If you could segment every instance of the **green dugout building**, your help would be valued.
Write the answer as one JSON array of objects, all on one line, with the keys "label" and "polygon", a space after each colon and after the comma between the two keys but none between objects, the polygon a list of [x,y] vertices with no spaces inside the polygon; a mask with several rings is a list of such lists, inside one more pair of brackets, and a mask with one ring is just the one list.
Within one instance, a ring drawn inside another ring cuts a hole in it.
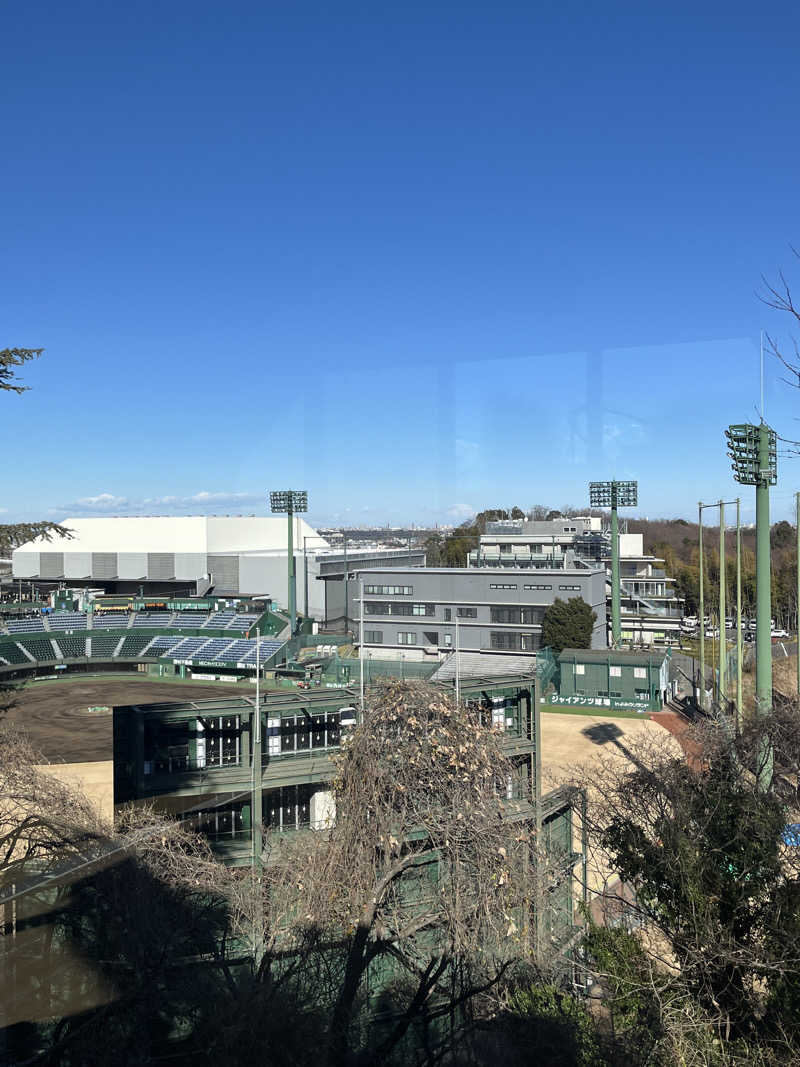
[{"label": "green dugout building", "polygon": [[669,652],[644,652],[621,650],[564,649],[558,657],[560,679],[557,693],[546,697],[548,703],[575,706],[628,709],[643,712],[661,709],[669,697]]}]

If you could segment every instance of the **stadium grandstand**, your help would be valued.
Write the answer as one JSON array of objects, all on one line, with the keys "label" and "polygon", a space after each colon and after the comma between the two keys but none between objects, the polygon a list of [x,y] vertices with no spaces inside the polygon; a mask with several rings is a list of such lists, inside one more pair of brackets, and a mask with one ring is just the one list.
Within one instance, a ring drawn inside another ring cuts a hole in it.
[{"label": "stadium grandstand", "polygon": [[7,676],[46,671],[95,670],[102,664],[111,664],[117,669],[154,669],[159,674],[191,675],[196,667],[223,677],[235,676],[246,677],[254,672],[258,659],[266,669],[282,663],[288,635],[288,620],[272,609],[269,597],[257,602],[240,601],[235,608],[214,599],[160,602],[165,610],[148,610],[143,607],[154,603],[147,599],[102,595],[90,603],[93,611],[63,610],[44,611],[24,617],[0,615],[0,674]]}]

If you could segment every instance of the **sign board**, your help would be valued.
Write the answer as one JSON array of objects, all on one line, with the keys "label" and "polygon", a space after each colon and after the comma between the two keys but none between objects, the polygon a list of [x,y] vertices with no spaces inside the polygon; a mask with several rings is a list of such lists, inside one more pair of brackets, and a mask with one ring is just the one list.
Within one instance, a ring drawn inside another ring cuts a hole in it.
[{"label": "sign board", "polygon": [[553,694],[545,698],[541,698],[541,703],[578,707],[595,707],[608,709],[631,710],[641,713],[650,711],[650,703],[646,701],[626,701],[615,698],[579,696],[562,696]]}]

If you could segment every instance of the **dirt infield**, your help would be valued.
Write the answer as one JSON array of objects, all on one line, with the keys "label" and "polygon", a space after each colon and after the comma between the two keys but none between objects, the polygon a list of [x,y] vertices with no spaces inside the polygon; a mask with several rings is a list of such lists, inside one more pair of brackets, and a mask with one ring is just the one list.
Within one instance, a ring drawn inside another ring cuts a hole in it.
[{"label": "dirt infield", "polygon": [[86,763],[112,760],[112,713],[88,713],[87,707],[102,705],[109,706],[219,696],[222,692],[232,696],[250,694],[250,688],[239,688],[228,684],[218,685],[165,682],[143,678],[125,678],[111,677],[29,684],[20,690],[16,705],[8,713],[7,720],[24,728],[32,744],[45,760],[54,763]]},{"label": "dirt infield", "polygon": [[575,774],[577,766],[589,763],[600,751],[627,761],[626,751],[629,744],[651,733],[659,734],[664,727],[647,717],[580,716],[547,712],[541,715],[543,789],[547,790],[558,786]]}]

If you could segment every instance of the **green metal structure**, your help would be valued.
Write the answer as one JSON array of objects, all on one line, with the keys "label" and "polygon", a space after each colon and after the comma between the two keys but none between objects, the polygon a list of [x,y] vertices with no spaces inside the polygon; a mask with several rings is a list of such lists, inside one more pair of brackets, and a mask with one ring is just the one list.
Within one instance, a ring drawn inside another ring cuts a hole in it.
[{"label": "green metal structure", "polygon": [[719,505],[719,690],[718,688],[720,706],[724,708],[727,702],[727,688],[726,665],[727,648],[725,632],[726,614],[726,569],[725,546],[725,503],[720,500]]},{"label": "green metal structure", "polygon": [[295,635],[297,628],[296,593],[296,571],[293,540],[294,530],[294,514],[308,512],[308,496],[306,491],[284,490],[286,491],[271,491],[270,496],[271,512],[276,513],[287,513],[288,525],[288,603],[290,622],[290,635]]},{"label": "green metal structure", "polygon": [[[760,717],[769,716],[772,706],[771,594],[769,492],[771,486],[777,483],[777,438],[775,432],[762,420],[758,426],[750,424],[731,425],[726,432],[729,454],[731,458],[735,480],[741,484],[754,485],[756,490],[756,711]],[[772,754],[765,739],[758,770],[759,787],[764,791],[771,786],[773,766]]]},{"label": "green metal structure", "polygon": [[605,482],[589,482],[590,507],[611,508],[611,548],[612,620],[612,643],[615,648],[619,646],[621,638],[621,612],[620,603],[621,599],[618,508],[636,506],[638,501],[638,484],[634,481],[619,481],[614,480]]}]

